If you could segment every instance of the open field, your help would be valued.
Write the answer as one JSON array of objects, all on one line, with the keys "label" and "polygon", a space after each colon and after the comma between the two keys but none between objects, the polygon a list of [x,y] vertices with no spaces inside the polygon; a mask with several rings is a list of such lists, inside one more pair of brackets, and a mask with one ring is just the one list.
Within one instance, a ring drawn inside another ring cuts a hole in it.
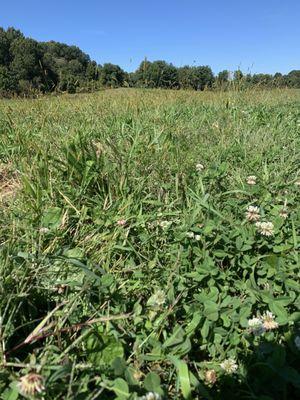
[{"label": "open field", "polygon": [[100,399],[232,399],[283,400],[300,398],[300,325],[299,269],[300,215],[300,90],[283,90],[217,93],[207,92],[118,89],[94,94],[41,98],[34,100],[0,100],[0,363],[0,400],[16,400],[29,393],[29,378],[35,382],[33,393],[41,389],[40,395],[28,398],[93,400]]}]

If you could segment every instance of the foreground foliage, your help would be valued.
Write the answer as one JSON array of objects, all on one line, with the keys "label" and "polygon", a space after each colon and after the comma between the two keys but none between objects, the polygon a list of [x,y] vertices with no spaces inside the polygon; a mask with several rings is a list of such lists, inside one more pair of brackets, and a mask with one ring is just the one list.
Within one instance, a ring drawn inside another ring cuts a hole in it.
[{"label": "foreground foliage", "polygon": [[284,91],[216,94],[185,92],[116,90],[93,95],[0,102],[0,170],[1,232],[0,329],[1,347],[0,396],[1,400],[28,398],[63,399],[292,399],[300,396],[299,356],[300,352],[299,303],[299,187],[300,96],[298,92]]}]

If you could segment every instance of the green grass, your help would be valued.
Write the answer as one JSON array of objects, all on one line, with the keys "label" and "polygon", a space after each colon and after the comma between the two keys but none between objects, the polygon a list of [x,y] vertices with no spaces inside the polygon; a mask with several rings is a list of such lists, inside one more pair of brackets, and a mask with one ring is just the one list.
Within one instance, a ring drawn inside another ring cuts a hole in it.
[{"label": "green grass", "polygon": [[[0,216],[1,220],[0,243],[0,400],[22,399],[20,379],[31,372],[42,376],[44,390],[31,398],[89,400],[154,398],[185,399],[295,399],[300,396],[299,354],[300,312],[299,282],[300,170],[300,92],[295,90],[235,92],[226,93],[121,89],[86,95],[44,97],[34,100],[0,100]],[[278,327],[257,337],[249,329],[248,320],[267,311],[272,311]],[[246,208],[251,205],[260,207],[261,221],[271,221],[274,226],[274,234],[269,237],[259,234],[259,227],[245,219]],[[228,358],[234,359],[238,367],[235,373],[227,375],[220,365]],[[250,174],[257,177],[257,185],[249,185],[245,182]],[[216,383],[209,382],[207,370],[216,375]],[[204,164],[203,172],[197,172],[197,163]],[[281,210],[287,210],[287,218],[283,218]]]}]

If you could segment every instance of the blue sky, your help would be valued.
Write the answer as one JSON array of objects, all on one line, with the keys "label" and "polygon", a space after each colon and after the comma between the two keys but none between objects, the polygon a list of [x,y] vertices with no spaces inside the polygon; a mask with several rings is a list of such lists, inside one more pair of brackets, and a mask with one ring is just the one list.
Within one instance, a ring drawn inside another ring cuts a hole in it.
[{"label": "blue sky", "polygon": [[0,15],[0,26],[6,27],[13,26],[19,29],[27,36],[43,41],[54,40],[77,45],[99,63],[110,62],[118,64],[128,71],[134,70],[145,56],[150,60],[163,59],[178,66],[189,64],[210,65],[215,73],[223,69],[235,70],[240,67],[244,72],[287,72],[293,69],[300,69],[300,0],[223,0],[206,1],[196,0],[66,0],[39,1],[35,0],[1,0]]}]

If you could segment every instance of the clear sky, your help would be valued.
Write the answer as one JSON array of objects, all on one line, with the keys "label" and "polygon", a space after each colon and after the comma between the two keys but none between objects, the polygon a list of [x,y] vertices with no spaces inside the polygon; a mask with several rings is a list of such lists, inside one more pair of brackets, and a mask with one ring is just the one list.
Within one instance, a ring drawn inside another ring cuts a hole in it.
[{"label": "clear sky", "polygon": [[100,64],[107,62],[117,63],[127,71],[133,71],[145,56],[150,60],[163,59],[178,66],[189,64],[210,65],[215,73],[223,69],[233,70],[240,68],[246,72],[288,72],[293,69],[300,69],[300,0],[204,0],[52,0],[48,1],[34,0],[0,0],[0,26],[6,27],[13,26],[21,30],[25,35],[41,41],[55,40],[78,46]]}]

